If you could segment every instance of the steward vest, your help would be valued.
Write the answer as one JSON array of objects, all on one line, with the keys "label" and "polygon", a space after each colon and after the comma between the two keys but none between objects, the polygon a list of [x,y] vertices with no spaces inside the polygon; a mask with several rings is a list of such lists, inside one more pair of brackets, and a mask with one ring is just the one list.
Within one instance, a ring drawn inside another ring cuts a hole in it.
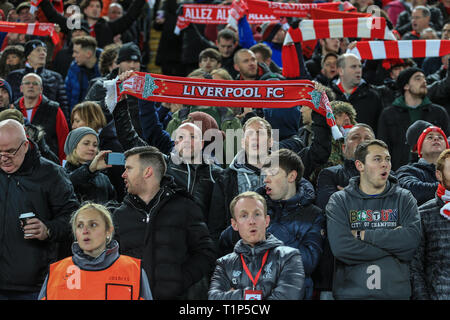
[{"label": "steward vest", "polygon": [[109,267],[105,269],[96,271],[91,271],[83,270],[74,264],[71,257],[66,258],[50,265],[50,269],[48,277],[46,297],[47,300],[139,300],[140,293],[141,271],[141,260],[127,256],[120,255],[118,259]]}]

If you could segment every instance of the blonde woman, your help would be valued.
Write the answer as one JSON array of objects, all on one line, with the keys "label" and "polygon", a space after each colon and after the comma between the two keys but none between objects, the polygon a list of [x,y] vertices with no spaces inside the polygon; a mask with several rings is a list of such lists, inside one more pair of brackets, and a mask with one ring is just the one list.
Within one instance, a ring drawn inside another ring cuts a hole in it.
[{"label": "blonde woman", "polygon": [[73,256],[64,259],[50,265],[49,271],[39,295],[39,300],[151,300],[152,296],[149,285],[148,279],[144,270],[140,265],[142,260],[119,254],[119,243],[113,239],[114,229],[110,212],[104,206],[93,203],[86,203],[73,214],[71,220],[72,230],[76,241],[72,246]]},{"label": "blonde woman", "polygon": [[99,151],[99,141],[98,134],[92,128],[86,127],[80,127],[71,131],[67,137],[64,147],[64,151],[66,154],[66,162],[64,167],[74,187],[76,195],[81,202],[88,200],[103,203],[116,199],[116,193],[107,175],[103,174],[102,170],[112,167],[111,165],[107,165],[105,161],[105,154],[112,152],[109,150]]}]

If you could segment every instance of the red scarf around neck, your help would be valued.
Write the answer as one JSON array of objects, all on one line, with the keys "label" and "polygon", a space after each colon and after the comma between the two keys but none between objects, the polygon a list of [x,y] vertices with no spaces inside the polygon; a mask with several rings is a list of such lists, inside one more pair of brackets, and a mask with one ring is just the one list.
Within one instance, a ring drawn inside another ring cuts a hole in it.
[{"label": "red scarf around neck", "polygon": [[450,220],[450,190],[448,190],[441,184],[439,184],[436,192],[437,196],[446,204],[440,209],[440,214],[447,219]]},{"label": "red scarf around neck", "polygon": [[[19,104],[20,110],[26,119],[27,118],[28,118],[27,109],[25,106],[24,101],[24,97],[23,97],[19,100]],[[33,108],[31,119],[28,119],[31,122],[36,112],[42,101],[42,95],[40,95],[38,100],[36,104]]]}]

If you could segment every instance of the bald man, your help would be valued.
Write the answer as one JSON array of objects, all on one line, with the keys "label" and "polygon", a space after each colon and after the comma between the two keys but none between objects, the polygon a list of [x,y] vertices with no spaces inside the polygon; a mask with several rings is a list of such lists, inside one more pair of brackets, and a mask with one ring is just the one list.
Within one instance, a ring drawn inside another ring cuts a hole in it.
[{"label": "bald man", "polygon": [[[69,255],[67,247],[65,252],[57,250],[63,241],[71,242],[70,236],[71,232],[69,222],[71,213],[77,209],[79,205],[71,183],[62,167],[40,156],[37,145],[27,138],[22,124],[15,120],[10,119],[0,122],[0,225],[2,229],[0,236],[0,299],[16,300],[36,299],[49,264],[57,260]],[[31,213],[35,216],[28,218],[24,224],[18,217],[26,213]]]}]

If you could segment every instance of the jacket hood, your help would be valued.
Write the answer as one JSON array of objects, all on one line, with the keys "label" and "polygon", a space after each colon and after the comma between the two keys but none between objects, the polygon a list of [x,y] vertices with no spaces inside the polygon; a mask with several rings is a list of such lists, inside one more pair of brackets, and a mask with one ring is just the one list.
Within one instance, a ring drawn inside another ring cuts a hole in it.
[{"label": "jacket hood", "polygon": [[[349,181],[349,185],[343,189],[344,191],[349,193],[352,196],[361,199],[373,199],[375,195],[368,195],[362,192],[359,187],[360,180],[360,176],[354,176]],[[384,191],[376,196],[378,198],[383,198],[391,195],[399,185],[398,186],[398,181],[391,173],[388,178],[386,186]]]},{"label": "jacket hood", "polygon": [[273,248],[284,245],[283,242],[278,239],[274,236],[269,233],[266,233],[266,240],[258,243],[253,247],[245,243],[242,239],[237,242],[235,246],[234,251],[237,255],[242,254],[245,256],[262,254],[266,251]]},{"label": "jacket hood", "polygon": [[119,257],[119,244],[116,240],[112,240],[106,247],[105,249],[99,256],[95,257],[90,256],[84,253],[77,242],[72,243],[72,251],[73,255],[72,259],[75,264],[81,269],[86,270],[101,270],[107,268],[113,264]]},{"label": "jacket hood", "polygon": [[232,170],[239,172],[250,174],[252,174],[259,173],[260,169],[259,169],[248,164],[247,165],[246,153],[245,155],[245,150],[240,150],[236,155],[229,166]]}]

